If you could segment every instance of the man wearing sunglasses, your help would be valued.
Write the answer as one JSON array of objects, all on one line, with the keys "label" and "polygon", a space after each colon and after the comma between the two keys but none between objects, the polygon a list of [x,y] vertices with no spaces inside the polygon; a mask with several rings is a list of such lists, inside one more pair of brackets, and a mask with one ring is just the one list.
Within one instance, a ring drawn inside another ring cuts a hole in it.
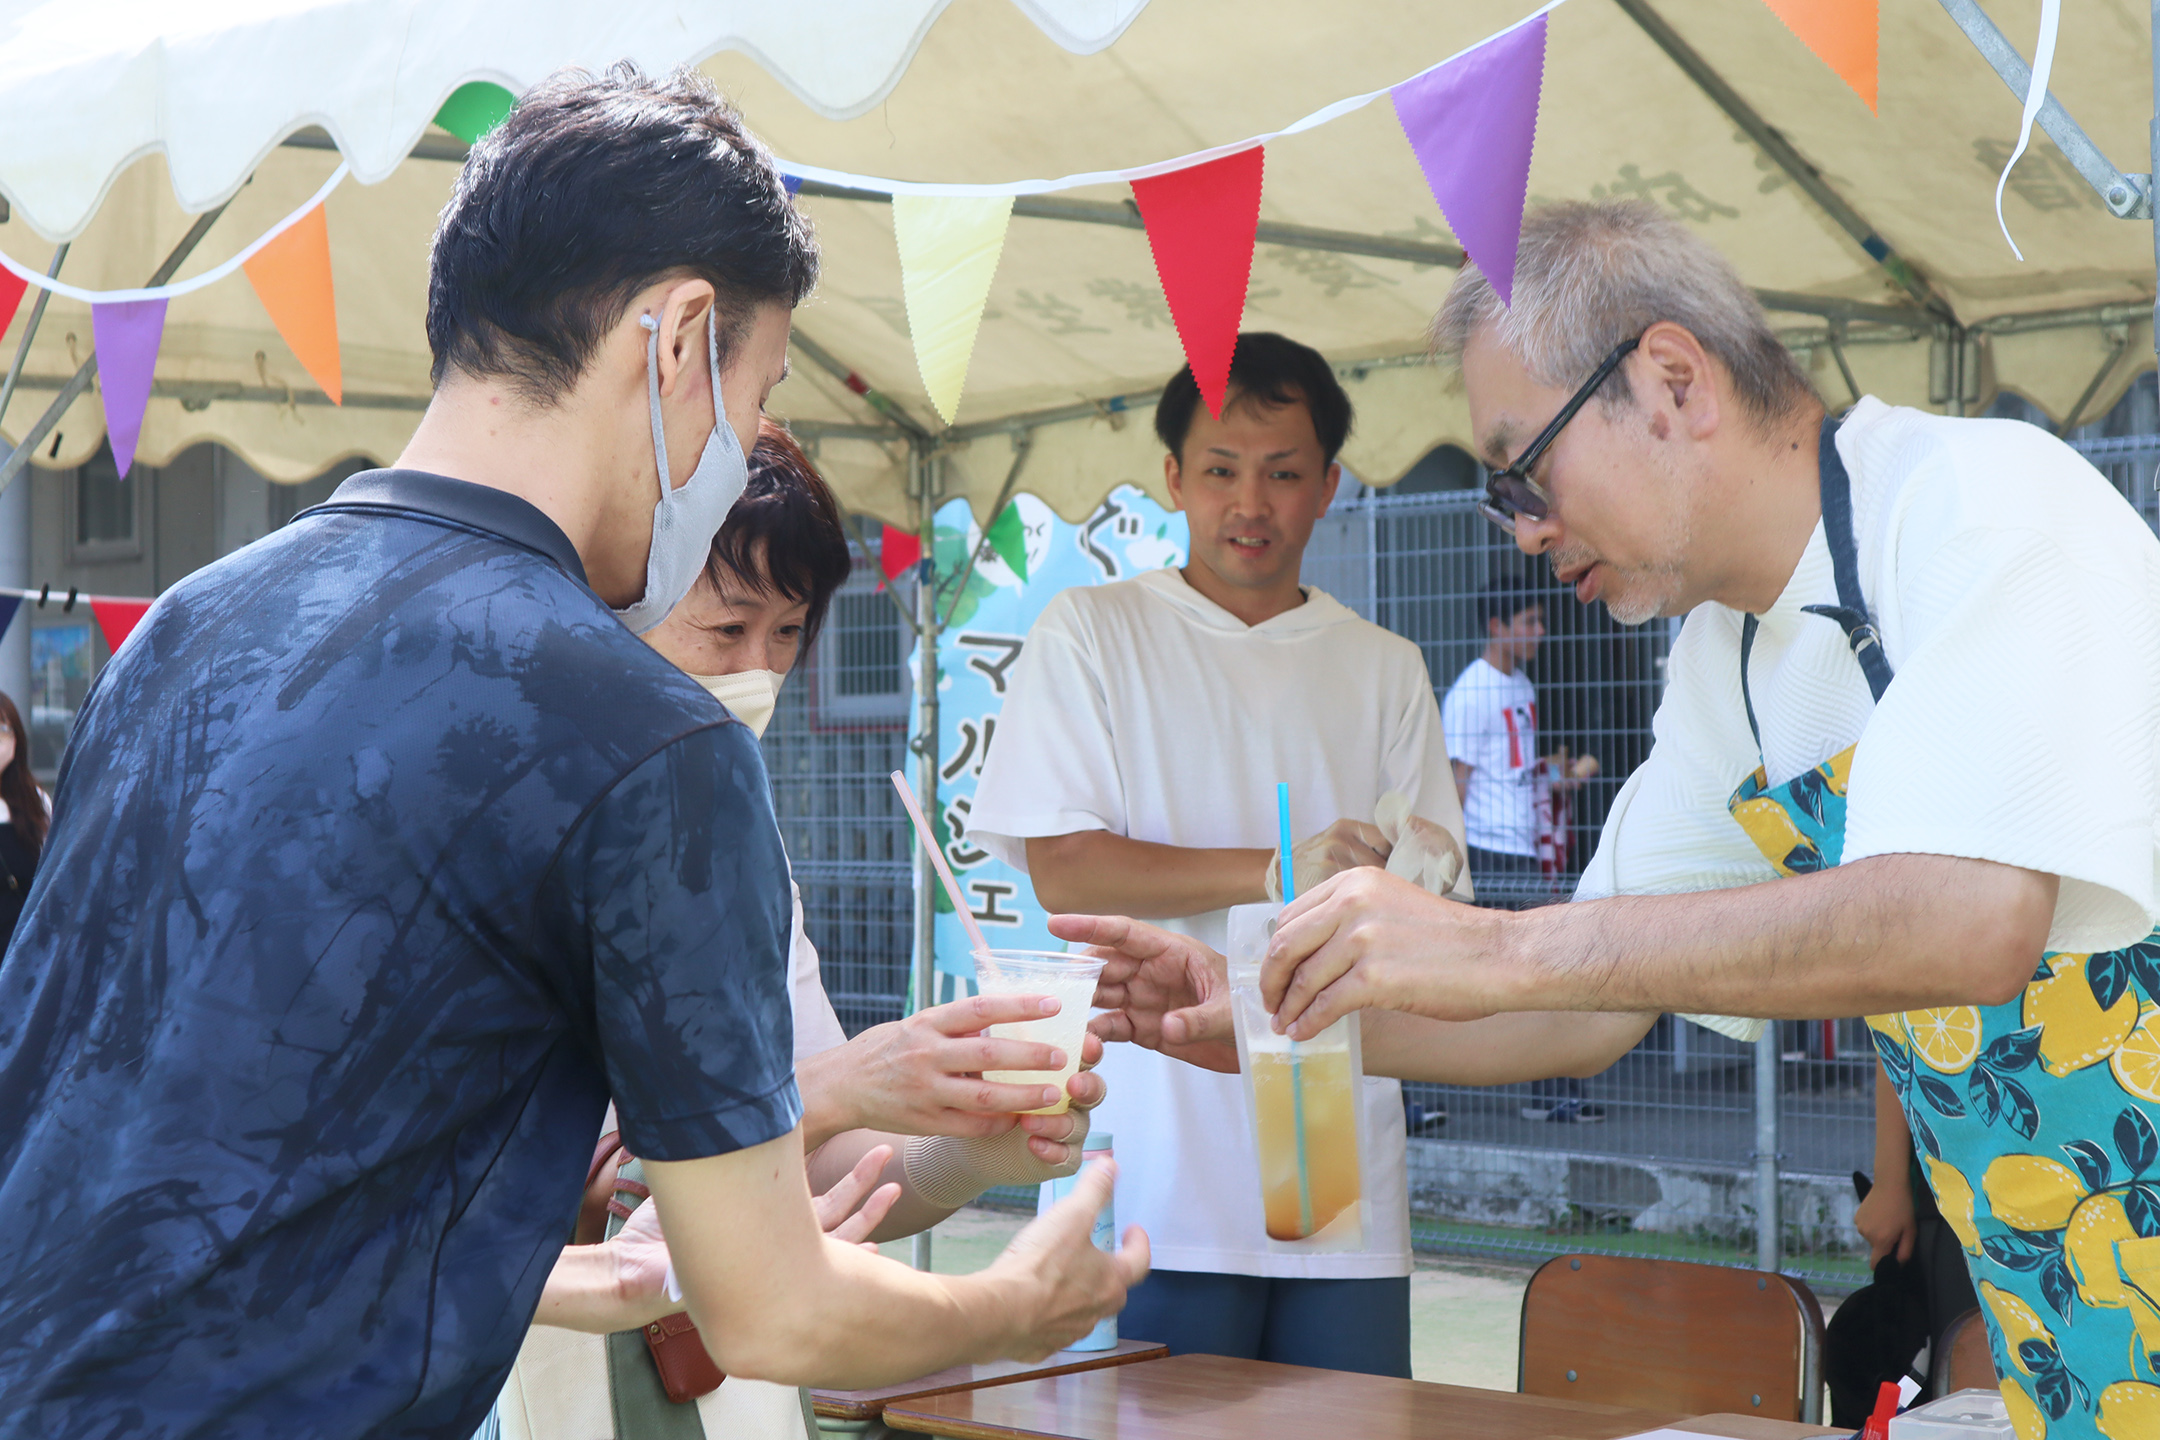
[{"label": "man wearing sunglasses", "polygon": [[[2160,542],[2101,475],[2044,430],[2014,421],[1943,418],[1868,398],[1832,419],[1731,266],[1683,226],[1641,202],[1554,206],[1526,217],[1510,305],[1466,269],[1434,327],[1439,354],[1461,367],[1476,444],[1492,469],[1488,512],[1562,581],[1627,624],[1684,614],[1648,758],[1617,796],[1574,904],[1514,912],[1458,906],[1365,868],[1334,877],[1287,911],[1262,981],[1279,1023],[1299,1038],[1362,1008],[1368,1069],[1405,1078],[1489,1081],[1595,1069],[1632,1045],[1658,1011],[1686,1012],[1744,1039],[1773,1019],[1868,1015],[1879,1057],[1882,1125],[1910,1127],[1924,1170],[1986,1296],[1996,1368],[2020,1435],[2142,1433],[2160,1392],[2145,1356],[2160,1354],[2160,1222],[2128,1188],[2160,1165]],[[1103,1028],[1211,1065],[1229,1028],[1213,958],[1125,920],[1055,921],[1060,935],[1121,950],[1105,974]]]}]

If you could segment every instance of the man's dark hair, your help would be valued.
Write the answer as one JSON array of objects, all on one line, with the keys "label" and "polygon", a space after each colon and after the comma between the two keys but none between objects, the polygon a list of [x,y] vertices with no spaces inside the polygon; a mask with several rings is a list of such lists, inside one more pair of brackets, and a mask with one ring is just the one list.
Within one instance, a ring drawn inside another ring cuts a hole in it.
[{"label": "man's dark hair", "polygon": [[498,128],[474,144],[436,231],[431,254],[427,331],[437,386],[449,370],[503,379],[538,405],[556,402],[573,386],[635,293],[670,276],[705,278],[716,288],[722,361],[762,302],[800,303],[817,278],[817,248],[771,157],[706,77],[687,69],[655,81],[625,62],[598,78],[577,69],[558,72],[527,93]]},{"label": "man's dark hair", "polygon": [[[1315,350],[1274,332],[1244,332],[1239,335],[1230,368],[1225,407],[1244,401],[1271,408],[1301,401],[1307,408],[1326,461],[1333,464],[1353,424],[1353,406],[1327,361]],[[1201,395],[1189,364],[1168,382],[1155,410],[1155,431],[1172,455],[1180,456]]]},{"label": "man's dark hair", "polygon": [[1477,598],[1477,610],[1480,638],[1490,638],[1490,622],[1497,620],[1505,627],[1526,610],[1545,608],[1550,597],[1549,591],[1526,576],[1502,575],[1491,580]]},{"label": "man's dark hair", "polygon": [[851,575],[853,562],[840,505],[787,428],[765,416],[749,462],[748,484],[715,537],[705,570],[716,587],[730,577],[758,591],[808,605],[799,656],[807,655],[823,626],[832,597]]}]

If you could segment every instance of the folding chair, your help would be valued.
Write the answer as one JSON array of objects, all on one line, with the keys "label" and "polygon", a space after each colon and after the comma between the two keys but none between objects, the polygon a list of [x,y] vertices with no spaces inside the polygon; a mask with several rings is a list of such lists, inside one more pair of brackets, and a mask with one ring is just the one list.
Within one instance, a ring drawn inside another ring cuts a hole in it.
[{"label": "folding chair", "polygon": [[1945,1329],[1930,1365],[1932,1390],[1939,1396],[1967,1389],[1993,1389],[1999,1387],[1999,1378],[1995,1370],[1990,1340],[1983,1317],[1978,1309],[1970,1309],[1955,1317]]},{"label": "folding chair", "polygon": [[1521,1393],[1695,1414],[1728,1412],[1820,1424],[1824,1322],[1818,1301],[1803,1282],[1781,1275],[1684,1262],[1595,1255],[1555,1257],[1534,1273],[1523,1302],[1518,1389]]}]

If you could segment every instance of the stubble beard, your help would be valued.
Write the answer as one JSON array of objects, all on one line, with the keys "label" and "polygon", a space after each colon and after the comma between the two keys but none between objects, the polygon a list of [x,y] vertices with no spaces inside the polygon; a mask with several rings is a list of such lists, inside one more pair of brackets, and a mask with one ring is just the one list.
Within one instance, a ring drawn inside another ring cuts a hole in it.
[{"label": "stubble beard", "polygon": [[1685,511],[1675,515],[1660,548],[1667,558],[1645,565],[1622,568],[1586,549],[1554,554],[1552,561],[1555,571],[1570,569],[1588,559],[1605,567],[1598,598],[1618,625],[1635,627],[1661,616],[1685,613],[1682,599],[1686,586],[1681,556],[1688,554],[1694,531],[1692,513]]}]

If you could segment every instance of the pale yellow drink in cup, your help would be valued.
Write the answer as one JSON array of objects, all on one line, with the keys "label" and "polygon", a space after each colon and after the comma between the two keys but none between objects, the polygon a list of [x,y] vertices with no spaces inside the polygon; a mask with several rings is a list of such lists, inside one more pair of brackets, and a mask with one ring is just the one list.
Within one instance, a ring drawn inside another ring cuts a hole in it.
[{"label": "pale yellow drink in cup", "polygon": [[986,1071],[983,1078],[995,1083],[1055,1085],[1059,1093],[1055,1104],[1020,1113],[1063,1114],[1071,1105],[1066,1085],[1079,1068],[1087,1024],[1102,960],[1050,952],[994,950],[975,954],[978,989],[984,995],[1041,995],[1059,1001],[1058,1013],[1032,1020],[990,1026],[987,1033],[994,1038],[1028,1041],[1060,1048],[1066,1055],[1065,1065],[1057,1071]]}]

